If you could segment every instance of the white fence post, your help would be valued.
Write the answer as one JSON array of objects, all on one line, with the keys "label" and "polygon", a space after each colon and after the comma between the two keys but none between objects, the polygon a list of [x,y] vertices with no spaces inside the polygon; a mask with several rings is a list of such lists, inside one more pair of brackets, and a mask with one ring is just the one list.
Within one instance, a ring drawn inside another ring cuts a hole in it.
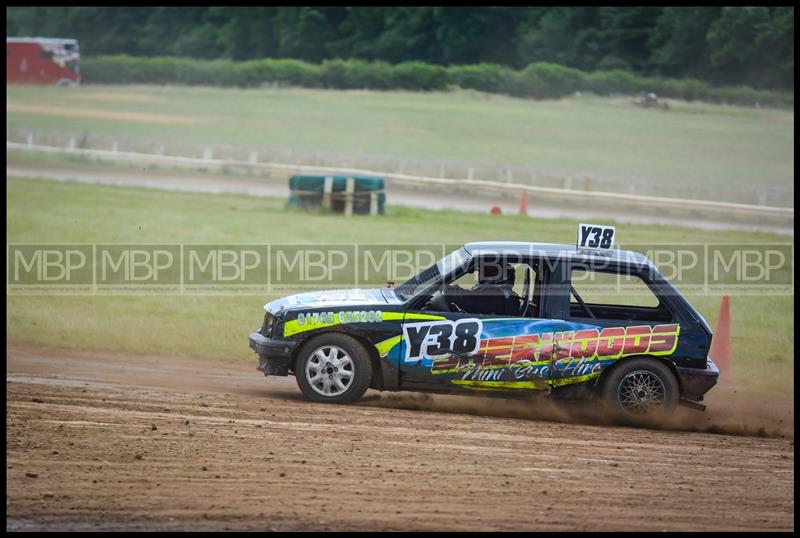
[{"label": "white fence post", "polygon": [[250,164],[257,164],[258,160],[258,153],[256,152],[251,152],[249,156],[249,160]]},{"label": "white fence post", "polygon": [[370,215],[374,216],[378,214],[378,192],[374,191],[370,193]]},{"label": "white fence post", "polygon": [[355,180],[353,177],[349,177],[346,179],[345,200],[345,211],[344,213],[346,217],[351,217],[353,213],[354,194]]},{"label": "white fence post", "polygon": [[33,145],[34,137],[33,133],[29,133],[27,136],[27,145],[28,147],[32,147]]},{"label": "white fence post", "polygon": [[117,153],[118,151],[118,142],[116,141],[114,141],[112,147],[112,152]]},{"label": "white fence post", "polygon": [[68,144],[68,149],[73,150],[74,150],[76,145],[75,138],[70,136]]},{"label": "white fence post", "polygon": [[331,199],[333,180],[333,176],[325,176],[324,180],[323,191],[323,195],[321,204],[323,208],[331,208]]},{"label": "white fence post", "polygon": [[213,157],[213,152],[211,148],[206,147],[204,150],[203,159],[206,160],[211,160]]}]

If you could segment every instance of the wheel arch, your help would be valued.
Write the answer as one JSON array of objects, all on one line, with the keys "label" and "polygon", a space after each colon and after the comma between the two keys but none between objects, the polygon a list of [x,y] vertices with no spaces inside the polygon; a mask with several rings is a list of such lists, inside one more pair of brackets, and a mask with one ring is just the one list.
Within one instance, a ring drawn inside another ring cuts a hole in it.
[{"label": "wheel arch", "polygon": [[684,397],[684,391],[680,376],[678,374],[675,364],[667,358],[649,355],[636,355],[625,357],[616,361],[610,366],[603,370],[597,380],[595,386],[595,395],[602,393],[605,383],[611,372],[620,367],[620,365],[631,361],[637,359],[654,360],[666,366],[672,374],[678,384],[680,397]]}]

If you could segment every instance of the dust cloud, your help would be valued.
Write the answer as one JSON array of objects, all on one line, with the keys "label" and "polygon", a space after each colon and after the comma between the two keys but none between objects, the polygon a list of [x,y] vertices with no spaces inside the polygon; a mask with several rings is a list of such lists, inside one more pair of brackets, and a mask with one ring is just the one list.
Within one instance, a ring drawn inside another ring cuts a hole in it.
[{"label": "dust cloud", "polygon": [[[522,399],[510,399],[488,396],[471,396],[411,393],[388,393],[371,393],[362,398],[359,405],[387,408],[505,418],[596,425],[613,425],[614,421],[596,402],[562,401],[544,397],[533,397]],[[655,429],[746,436],[794,439],[793,400],[779,399],[764,395],[743,393],[734,388],[717,387],[708,393],[704,402],[708,409],[702,412],[680,406],[676,409],[672,416],[649,426]]]}]

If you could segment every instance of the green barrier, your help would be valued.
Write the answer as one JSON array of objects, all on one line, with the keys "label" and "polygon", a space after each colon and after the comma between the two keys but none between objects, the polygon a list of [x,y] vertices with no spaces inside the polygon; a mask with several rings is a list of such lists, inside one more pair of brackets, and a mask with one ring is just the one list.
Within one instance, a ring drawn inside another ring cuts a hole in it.
[{"label": "green barrier", "polygon": [[333,192],[344,191],[346,187],[346,181],[348,177],[353,177],[355,181],[355,191],[363,191],[384,190],[384,179],[379,177],[357,176],[337,176],[305,175],[295,175],[290,178],[289,183],[290,190],[299,190],[306,191],[323,192],[325,177],[332,177]]},{"label": "green barrier", "polygon": [[[318,207],[328,204],[333,211],[347,213],[347,196],[346,191],[348,178],[353,178],[353,198],[352,213],[357,214],[369,214],[374,212],[381,215],[385,214],[385,206],[384,179],[379,177],[357,176],[350,176],[294,175],[289,180],[290,196],[287,203],[287,207],[306,208]],[[327,201],[325,190],[326,177],[330,179],[330,193]]]}]

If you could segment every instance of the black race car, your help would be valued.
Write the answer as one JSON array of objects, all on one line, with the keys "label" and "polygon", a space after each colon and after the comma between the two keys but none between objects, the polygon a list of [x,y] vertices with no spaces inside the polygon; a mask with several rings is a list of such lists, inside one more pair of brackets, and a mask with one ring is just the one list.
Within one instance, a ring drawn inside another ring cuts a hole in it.
[{"label": "black race car", "polygon": [[[683,404],[703,411],[702,396],[715,385],[720,372],[708,354],[712,333],[706,321],[642,254],[621,250],[588,251],[574,246],[537,243],[483,242],[466,244],[401,285],[379,289],[326,291],[293,295],[268,303],[262,327],[249,336],[250,346],[260,357],[258,368],[266,375],[295,376],[303,395],[317,402],[350,403],[359,399],[367,389],[438,392],[528,394],[532,391],[599,399],[619,418],[643,422]],[[462,285],[465,280],[473,281],[478,280],[472,287]]]}]

